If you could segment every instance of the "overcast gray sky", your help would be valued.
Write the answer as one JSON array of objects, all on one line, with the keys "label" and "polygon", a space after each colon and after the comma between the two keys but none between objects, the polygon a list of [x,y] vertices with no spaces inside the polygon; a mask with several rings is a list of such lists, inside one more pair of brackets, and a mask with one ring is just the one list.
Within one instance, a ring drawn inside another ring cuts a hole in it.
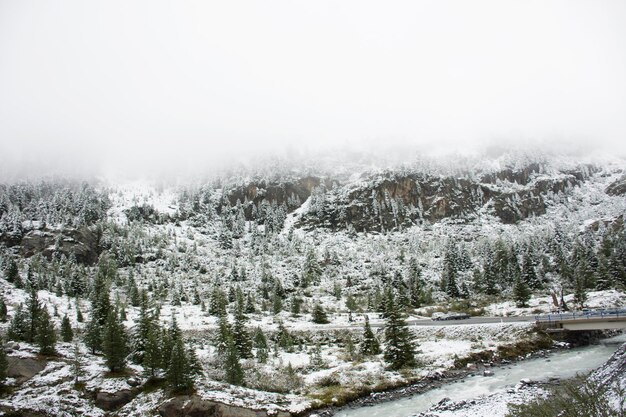
[{"label": "overcast gray sky", "polygon": [[56,1],[0,0],[0,161],[4,174],[37,163],[62,170],[153,171],[168,167],[182,170],[212,164],[238,152],[252,153],[396,143],[427,147],[467,148],[492,141],[509,140],[590,144],[625,151],[626,131],[626,2],[621,0],[555,1],[350,0],[268,1],[60,0]]}]

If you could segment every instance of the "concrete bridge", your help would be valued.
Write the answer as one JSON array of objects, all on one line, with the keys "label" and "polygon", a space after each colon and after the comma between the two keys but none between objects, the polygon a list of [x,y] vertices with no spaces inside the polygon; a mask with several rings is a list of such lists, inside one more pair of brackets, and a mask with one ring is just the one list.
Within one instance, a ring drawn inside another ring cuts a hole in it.
[{"label": "concrete bridge", "polygon": [[626,329],[626,309],[609,309],[605,310],[599,310],[565,313],[552,314],[541,316],[536,316],[535,319],[537,326],[549,332],[572,331],[608,330],[615,329]]}]

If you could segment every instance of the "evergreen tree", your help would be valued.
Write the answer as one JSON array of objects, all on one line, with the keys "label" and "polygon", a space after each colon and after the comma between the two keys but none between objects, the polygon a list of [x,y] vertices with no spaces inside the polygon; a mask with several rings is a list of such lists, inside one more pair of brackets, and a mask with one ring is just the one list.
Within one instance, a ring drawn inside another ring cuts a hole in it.
[{"label": "evergreen tree", "polygon": [[214,316],[221,317],[226,316],[227,312],[226,310],[227,304],[227,299],[225,293],[216,285],[213,289],[210,300],[209,313]]},{"label": "evergreen tree", "polygon": [[311,352],[310,359],[310,365],[314,370],[318,370],[323,368],[325,364],[324,363],[321,352],[321,347],[319,343],[317,343],[314,347]]},{"label": "evergreen tree", "polygon": [[442,277],[442,281],[445,287],[445,291],[448,296],[452,298],[459,298],[460,294],[459,288],[457,284],[457,270],[447,266],[444,270]]},{"label": "evergreen tree", "polygon": [[531,289],[536,290],[541,289],[543,283],[540,281],[535,269],[535,265],[532,258],[531,254],[527,254],[523,257],[522,264],[522,270],[521,275],[522,279]]},{"label": "evergreen tree", "polygon": [[6,322],[7,320],[7,307],[3,297],[0,297],[0,322]]},{"label": "evergreen tree", "polygon": [[8,339],[16,341],[26,341],[27,335],[29,331],[28,315],[24,309],[22,304],[19,304],[9,325],[7,335]]},{"label": "evergreen tree", "polygon": [[232,339],[232,333],[231,328],[229,323],[225,316],[219,318],[218,325],[218,330],[217,337],[215,343],[219,354],[223,355],[227,353],[228,346]]},{"label": "evergreen tree", "polygon": [[179,336],[174,342],[166,375],[169,386],[174,391],[179,392],[188,390],[193,387],[193,373],[189,359],[182,340]]},{"label": "evergreen tree", "polygon": [[11,258],[8,263],[5,273],[6,280],[11,283],[13,283],[16,287],[21,288],[22,286],[21,278],[20,278],[18,266],[14,259]]},{"label": "evergreen tree", "polygon": [[92,318],[88,323],[85,330],[84,338],[84,342],[90,350],[92,354],[94,354],[102,349],[102,329],[96,318]]},{"label": "evergreen tree", "polygon": [[7,356],[4,347],[4,342],[1,338],[0,341],[0,386],[3,386],[7,378],[8,364]]},{"label": "evergreen tree", "polygon": [[128,354],[128,349],[126,329],[119,319],[119,315],[113,310],[109,315],[104,330],[102,340],[102,346],[105,357],[106,364],[111,372],[120,372],[126,367],[126,358]]},{"label": "evergreen tree", "polygon": [[365,321],[363,335],[363,339],[360,350],[363,355],[376,355],[381,353],[379,342],[373,332],[369,323],[369,319],[367,315],[365,315]]},{"label": "evergreen tree", "polygon": [[82,360],[81,362],[80,350],[78,342],[75,342],[73,350],[72,367],[72,372],[74,376],[74,383],[75,387],[80,381],[80,377],[83,375]]},{"label": "evergreen tree", "polygon": [[384,359],[389,363],[390,369],[397,370],[406,367],[410,367],[415,365],[415,348],[411,339],[411,335],[408,327],[397,305],[392,301],[387,313],[385,328],[385,340],[386,344],[384,352]]},{"label": "evergreen tree", "polygon": [[518,276],[514,281],[513,294],[514,299],[517,307],[527,307],[527,304],[531,297],[530,289],[526,283],[522,278]]},{"label": "evergreen tree", "polygon": [[256,350],[256,358],[259,363],[266,363],[268,358],[268,345],[267,340],[265,335],[260,327],[258,327],[255,332],[254,341],[254,346]]},{"label": "evergreen tree", "polygon": [[580,309],[583,309],[585,304],[587,300],[587,295],[584,278],[581,276],[577,276],[574,283],[574,303],[578,305]]},{"label": "evergreen tree", "polygon": [[163,359],[161,333],[160,328],[156,325],[152,325],[147,328],[143,348],[143,353],[141,361],[147,374],[150,376],[154,376],[159,368],[163,368]]},{"label": "evergreen tree", "polygon": [[37,326],[42,307],[39,301],[38,296],[38,292],[35,286],[31,286],[30,295],[26,305],[27,306],[28,320],[29,325],[28,330],[25,341],[31,343],[35,341],[37,333]]},{"label": "evergreen tree", "polygon": [[329,321],[326,313],[324,309],[321,304],[317,303],[314,307],[313,309],[312,316],[312,321],[317,324],[325,324],[329,323]]},{"label": "evergreen tree", "polygon": [[243,311],[243,306],[242,304],[236,313],[233,329],[233,337],[234,343],[238,351],[240,358],[246,359],[252,357],[252,342],[249,334],[246,328],[247,319]]},{"label": "evergreen tree", "polygon": [[93,283],[93,287],[91,296],[92,314],[92,320],[96,321],[98,325],[102,328],[106,325],[111,310],[111,306],[109,290],[109,285],[117,276],[117,267],[114,261],[105,253],[99,257],[97,272]]},{"label": "evergreen tree", "polygon": [[67,315],[65,315],[62,320],[61,325],[61,337],[63,342],[68,343],[72,341],[74,336],[70,321]]},{"label": "evergreen tree", "polygon": [[301,309],[301,299],[296,295],[298,294],[294,294],[291,299],[290,302],[290,308],[292,316],[296,317],[299,316]]},{"label": "evergreen tree", "polygon": [[237,349],[231,337],[228,343],[225,360],[225,376],[226,380],[229,384],[236,385],[242,385],[244,380],[244,374],[239,361],[239,354]]},{"label": "evergreen tree", "polygon": [[350,312],[352,312],[356,311],[358,307],[355,297],[350,293],[349,293],[346,300],[346,306]]},{"label": "evergreen tree", "polygon": [[40,348],[39,353],[43,355],[52,355],[56,353],[55,349],[56,337],[55,329],[48,312],[46,308],[43,306],[37,315],[37,324],[35,333],[36,335],[35,340],[39,347]]},{"label": "evergreen tree", "polygon": [[306,254],[305,261],[303,267],[303,275],[301,283],[301,287],[305,287],[309,285],[318,285],[322,274],[322,270],[317,258],[316,254],[314,249],[310,248]]}]

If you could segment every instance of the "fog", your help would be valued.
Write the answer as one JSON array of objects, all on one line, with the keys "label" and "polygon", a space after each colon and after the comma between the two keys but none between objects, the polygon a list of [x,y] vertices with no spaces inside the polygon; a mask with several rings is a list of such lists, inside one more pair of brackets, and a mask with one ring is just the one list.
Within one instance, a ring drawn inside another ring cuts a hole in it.
[{"label": "fog", "polygon": [[568,151],[602,150],[623,156],[626,147],[626,1],[552,1],[471,1],[461,0],[405,1],[327,0],[213,1],[110,0],[104,1],[62,0],[58,1],[0,0],[0,178],[39,174],[146,176],[155,175],[183,175],[276,155],[289,159],[315,154],[373,149],[379,153],[399,149],[404,156],[435,152],[471,152],[496,146],[552,146]]}]

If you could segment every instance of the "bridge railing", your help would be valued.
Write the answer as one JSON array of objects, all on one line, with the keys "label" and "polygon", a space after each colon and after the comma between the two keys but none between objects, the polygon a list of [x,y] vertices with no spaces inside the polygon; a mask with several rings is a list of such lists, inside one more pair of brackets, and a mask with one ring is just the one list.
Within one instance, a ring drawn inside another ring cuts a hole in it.
[{"label": "bridge railing", "polygon": [[610,309],[587,310],[570,312],[556,313],[545,315],[539,315],[535,316],[536,322],[547,323],[552,323],[567,320],[572,320],[598,318],[626,317],[626,308],[608,308]]}]

